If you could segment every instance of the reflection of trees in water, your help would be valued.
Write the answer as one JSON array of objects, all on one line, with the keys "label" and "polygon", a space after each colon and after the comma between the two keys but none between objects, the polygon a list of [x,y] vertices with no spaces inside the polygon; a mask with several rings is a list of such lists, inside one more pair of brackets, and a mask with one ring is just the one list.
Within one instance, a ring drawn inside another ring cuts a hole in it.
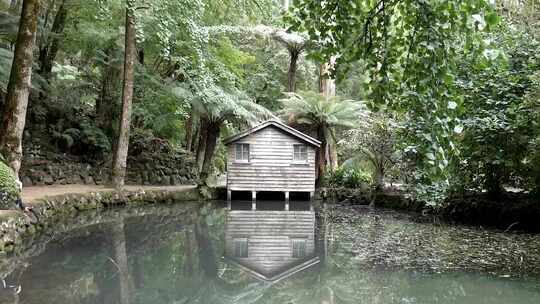
[{"label": "reflection of trees in water", "polygon": [[[498,282],[482,277],[456,277],[433,275],[402,270],[424,258],[430,259],[439,252],[433,246],[465,256],[459,251],[477,246],[480,237],[486,238],[486,232],[475,235],[463,229],[426,225],[396,219],[382,215],[378,218],[371,214],[355,214],[332,210],[320,213],[317,224],[319,245],[326,254],[323,265],[308,270],[273,285],[257,282],[237,268],[229,266],[220,259],[224,249],[224,212],[209,205],[203,205],[193,210],[177,211],[173,208],[139,218],[123,217],[111,218],[104,224],[73,231],[56,241],[48,244],[46,250],[26,268],[19,267],[20,277],[13,271],[9,283],[23,285],[19,303],[44,303],[43,299],[56,304],[128,303],[132,304],[147,303],[256,303],[260,304],[271,303],[358,303],[360,298],[367,303],[425,302],[459,302],[464,294],[487,298],[491,295],[483,295],[478,286],[489,286],[485,289],[492,292],[496,286],[504,289],[508,296],[534,298],[534,294],[528,294],[507,282]],[[489,233],[489,243],[502,244],[494,233]],[[461,262],[442,254],[440,261]],[[372,261],[380,261],[382,266],[374,267]],[[401,256],[386,257],[391,251]],[[390,263],[405,263],[397,268]],[[471,242],[463,242],[466,233]],[[525,249],[523,241],[515,243]]]},{"label": "reflection of trees in water", "polygon": [[113,262],[117,268],[118,277],[119,279],[119,284],[120,304],[131,304],[131,292],[133,284],[131,281],[131,278],[128,266],[128,258],[126,248],[126,240],[124,228],[124,221],[122,220],[117,223],[113,224],[112,227],[111,232],[114,257],[115,258]]},{"label": "reflection of trees in water", "polygon": [[206,276],[213,279],[213,278],[217,277],[217,267],[216,256],[213,245],[210,238],[209,230],[206,217],[202,216],[197,220],[195,221],[194,228],[196,238],[198,246],[199,266],[203,271]]}]

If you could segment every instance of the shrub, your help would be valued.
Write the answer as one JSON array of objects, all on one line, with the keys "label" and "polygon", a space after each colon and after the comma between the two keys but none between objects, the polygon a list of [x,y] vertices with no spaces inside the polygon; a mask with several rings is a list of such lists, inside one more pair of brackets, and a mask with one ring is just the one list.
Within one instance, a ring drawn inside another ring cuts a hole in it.
[{"label": "shrub", "polygon": [[340,167],[335,170],[327,172],[324,178],[324,185],[331,187],[339,187],[354,188],[358,188],[362,186],[371,184],[372,179],[370,174],[362,170],[357,168],[344,167]]},{"label": "shrub", "polygon": [[15,178],[10,168],[0,159],[0,209],[9,209],[10,205],[12,205],[19,195],[19,189],[16,182]]},{"label": "shrub", "polygon": [[77,154],[90,155],[96,158],[101,158],[105,154],[111,151],[111,144],[109,139],[105,133],[91,121],[83,118],[82,121],[75,123],[70,123],[71,127],[64,128],[63,123],[67,123],[61,120],[59,123],[50,127],[50,131],[53,143],[62,150]]}]

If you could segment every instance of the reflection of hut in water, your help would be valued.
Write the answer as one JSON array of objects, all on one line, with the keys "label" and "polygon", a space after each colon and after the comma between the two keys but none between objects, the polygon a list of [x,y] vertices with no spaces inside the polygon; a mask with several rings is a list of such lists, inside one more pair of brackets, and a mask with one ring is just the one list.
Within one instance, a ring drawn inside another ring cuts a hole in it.
[{"label": "reflection of hut in water", "polygon": [[315,211],[227,211],[227,218],[225,236],[225,255],[229,261],[245,270],[251,275],[261,280],[275,282],[319,263],[320,261],[315,252]]}]

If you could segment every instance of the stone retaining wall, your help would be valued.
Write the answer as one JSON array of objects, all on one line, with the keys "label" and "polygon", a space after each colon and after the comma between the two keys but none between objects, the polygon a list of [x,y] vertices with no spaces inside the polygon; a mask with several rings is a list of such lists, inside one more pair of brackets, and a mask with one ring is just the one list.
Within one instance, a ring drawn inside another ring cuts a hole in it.
[{"label": "stone retaining wall", "polygon": [[[24,159],[20,173],[20,177],[24,186],[30,186],[76,184],[102,185],[108,183],[110,174],[110,165],[107,163],[96,163],[94,164],[82,162],[74,159],[57,155],[52,155],[48,160],[46,155],[30,155]],[[193,158],[186,154],[162,154],[152,157],[147,156],[129,157],[128,162],[126,184],[147,185],[175,185],[192,184],[197,180],[197,175]]]},{"label": "stone retaining wall", "polygon": [[88,210],[98,210],[120,206],[137,206],[147,204],[161,204],[177,202],[197,201],[203,199],[214,199],[216,195],[213,191],[206,190],[203,198],[199,189],[193,188],[187,190],[177,191],[167,190],[109,191],[80,194],[69,194],[45,198],[34,201],[31,204],[38,215],[40,220],[36,223],[19,211],[9,210],[0,210],[0,258],[4,255],[19,252],[24,249],[24,241],[41,232],[53,229],[68,218],[76,217],[81,212]]}]

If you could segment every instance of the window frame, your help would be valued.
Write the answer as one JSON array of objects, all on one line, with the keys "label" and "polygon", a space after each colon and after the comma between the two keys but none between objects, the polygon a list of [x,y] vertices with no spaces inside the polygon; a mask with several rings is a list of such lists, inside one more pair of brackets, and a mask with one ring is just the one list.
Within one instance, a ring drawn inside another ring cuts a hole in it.
[{"label": "window frame", "polygon": [[[307,255],[307,239],[303,238],[295,238],[291,239],[291,256],[294,258],[305,258]],[[303,245],[299,247],[298,247],[301,243]]]},{"label": "window frame", "polygon": [[[249,163],[250,161],[250,144],[248,143],[236,143],[235,145],[234,158],[235,162],[242,163]],[[238,158],[239,152],[238,154],[239,149],[240,147],[240,154],[242,157],[243,158]],[[247,158],[244,158],[246,153],[247,153]],[[245,148],[245,147],[247,147],[247,152]]]},{"label": "window frame", "polygon": [[236,258],[248,258],[249,256],[249,242],[248,238],[234,238],[233,241],[233,256]]},{"label": "window frame", "polygon": [[[293,144],[293,163],[298,163],[303,164],[307,163],[309,159],[309,155],[308,146],[305,144]],[[301,156],[303,154],[301,150],[303,147],[305,150],[305,159],[299,158],[298,160],[296,157],[297,155]],[[297,153],[296,149],[299,148],[299,150]]]}]

